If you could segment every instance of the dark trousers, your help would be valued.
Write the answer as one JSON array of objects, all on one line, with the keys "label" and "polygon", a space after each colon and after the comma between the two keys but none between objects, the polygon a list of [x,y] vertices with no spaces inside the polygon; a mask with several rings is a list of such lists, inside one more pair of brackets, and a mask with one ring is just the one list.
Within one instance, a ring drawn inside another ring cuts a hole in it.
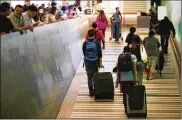
[{"label": "dark trousers", "polygon": [[168,45],[169,39],[169,35],[160,35],[161,40],[161,44],[162,50],[163,52],[167,52],[168,50]]},{"label": "dark trousers", "polygon": [[102,31],[104,38],[105,36],[105,30],[107,29],[100,29]]},{"label": "dark trousers", "polygon": [[87,73],[88,83],[89,93],[93,93],[94,89],[93,84],[93,76],[97,71],[98,73],[98,64],[99,63],[95,62],[90,63],[92,62],[86,62],[85,60],[85,68]]}]

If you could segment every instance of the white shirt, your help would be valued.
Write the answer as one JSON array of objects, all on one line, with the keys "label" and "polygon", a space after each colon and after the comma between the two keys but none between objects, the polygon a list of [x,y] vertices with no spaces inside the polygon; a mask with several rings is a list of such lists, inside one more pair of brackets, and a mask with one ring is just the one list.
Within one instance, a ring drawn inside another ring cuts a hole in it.
[{"label": "white shirt", "polygon": [[27,12],[25,12],[22,14],[26,24],[29,25],[33,25],[35,22],[33,19],[28,16]]}]

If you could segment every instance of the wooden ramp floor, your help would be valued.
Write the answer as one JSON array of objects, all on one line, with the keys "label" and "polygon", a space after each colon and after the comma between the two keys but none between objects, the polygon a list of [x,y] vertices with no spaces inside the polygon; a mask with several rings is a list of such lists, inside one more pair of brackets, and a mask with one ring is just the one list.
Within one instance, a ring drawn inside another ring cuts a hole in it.
[{"label": "wooden ramp floor", "polygon": [[[83,61],[81,61],[72,83],[66,96],[63,104],[58,114],[57,118],[87,118],[85,119],[94,118],[121,118],[125,119],[127,117],[124,111],[124,107],[122,103],[122,93],[120,93],[119,88],[115,88],[115,98],[114,102],[95,102],[94,99],[90,97],[87,85],[87,77],[85,73],[85,69],[83,67]],[[147,113],[148,111],[147,119],[151,119],[155,118],[162,119],[171,118],[169,119],[175,118],[180,119],[181,115],[181,102],[178,88],[174,77],[174,73],[173,66],[169,58],[172,57],[170,51],[168,56],[166,56],[167,61],[167,65],[164,69],[162,77],[156,74],[156,79],[152,80],[145,80],[145,76],[143,82],[146,87],[147,99]],[[105,67],[102,71],[107,71],[111,72],[114,66],[118,56],[122,51],[125,44],[124,42],[114,43],[114,40],[110,41],[109,40],[110,35],[110,31],[106,31],[106,48],[103,52],[103,63]],[[114,82],[117,75],[113,73]],[[128,33],[124,32],[124,39]],[[147,35],[141,35],[142,38]]]}]

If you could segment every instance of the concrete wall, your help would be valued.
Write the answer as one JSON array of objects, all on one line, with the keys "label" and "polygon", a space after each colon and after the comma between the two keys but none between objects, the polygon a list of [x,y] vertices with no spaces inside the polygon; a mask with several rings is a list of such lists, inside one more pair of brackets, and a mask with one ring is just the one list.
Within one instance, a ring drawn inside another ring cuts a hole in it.
[{"label": "concrete wall", "polygon": [[18,33],[12,33],[1,37],[1,118],[56,118],[58,112],[66,94],[68,89],[76,70],[82,56],[82,52],[81,49],[84,36],[87,31],[89,27],[88,20],[85,18],[80,18],[76,19],[63,21],[36,28],[35,27],[34,32],[28,31],[22,35]]}]

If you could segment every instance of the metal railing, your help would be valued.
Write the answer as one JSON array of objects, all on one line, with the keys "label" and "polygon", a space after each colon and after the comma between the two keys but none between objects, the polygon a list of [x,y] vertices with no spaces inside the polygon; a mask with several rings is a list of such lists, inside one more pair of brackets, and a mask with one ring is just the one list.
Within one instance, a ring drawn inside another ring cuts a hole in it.
[{"label": "metal railing", "polygon": [[177,63],[180,76],[181,76],[181,52],[178,44],[176,38],[173,38],[173,36],[171,33],[170,37],[170,41],[172,48],[172,49],[174,53],[175,58]]}]

